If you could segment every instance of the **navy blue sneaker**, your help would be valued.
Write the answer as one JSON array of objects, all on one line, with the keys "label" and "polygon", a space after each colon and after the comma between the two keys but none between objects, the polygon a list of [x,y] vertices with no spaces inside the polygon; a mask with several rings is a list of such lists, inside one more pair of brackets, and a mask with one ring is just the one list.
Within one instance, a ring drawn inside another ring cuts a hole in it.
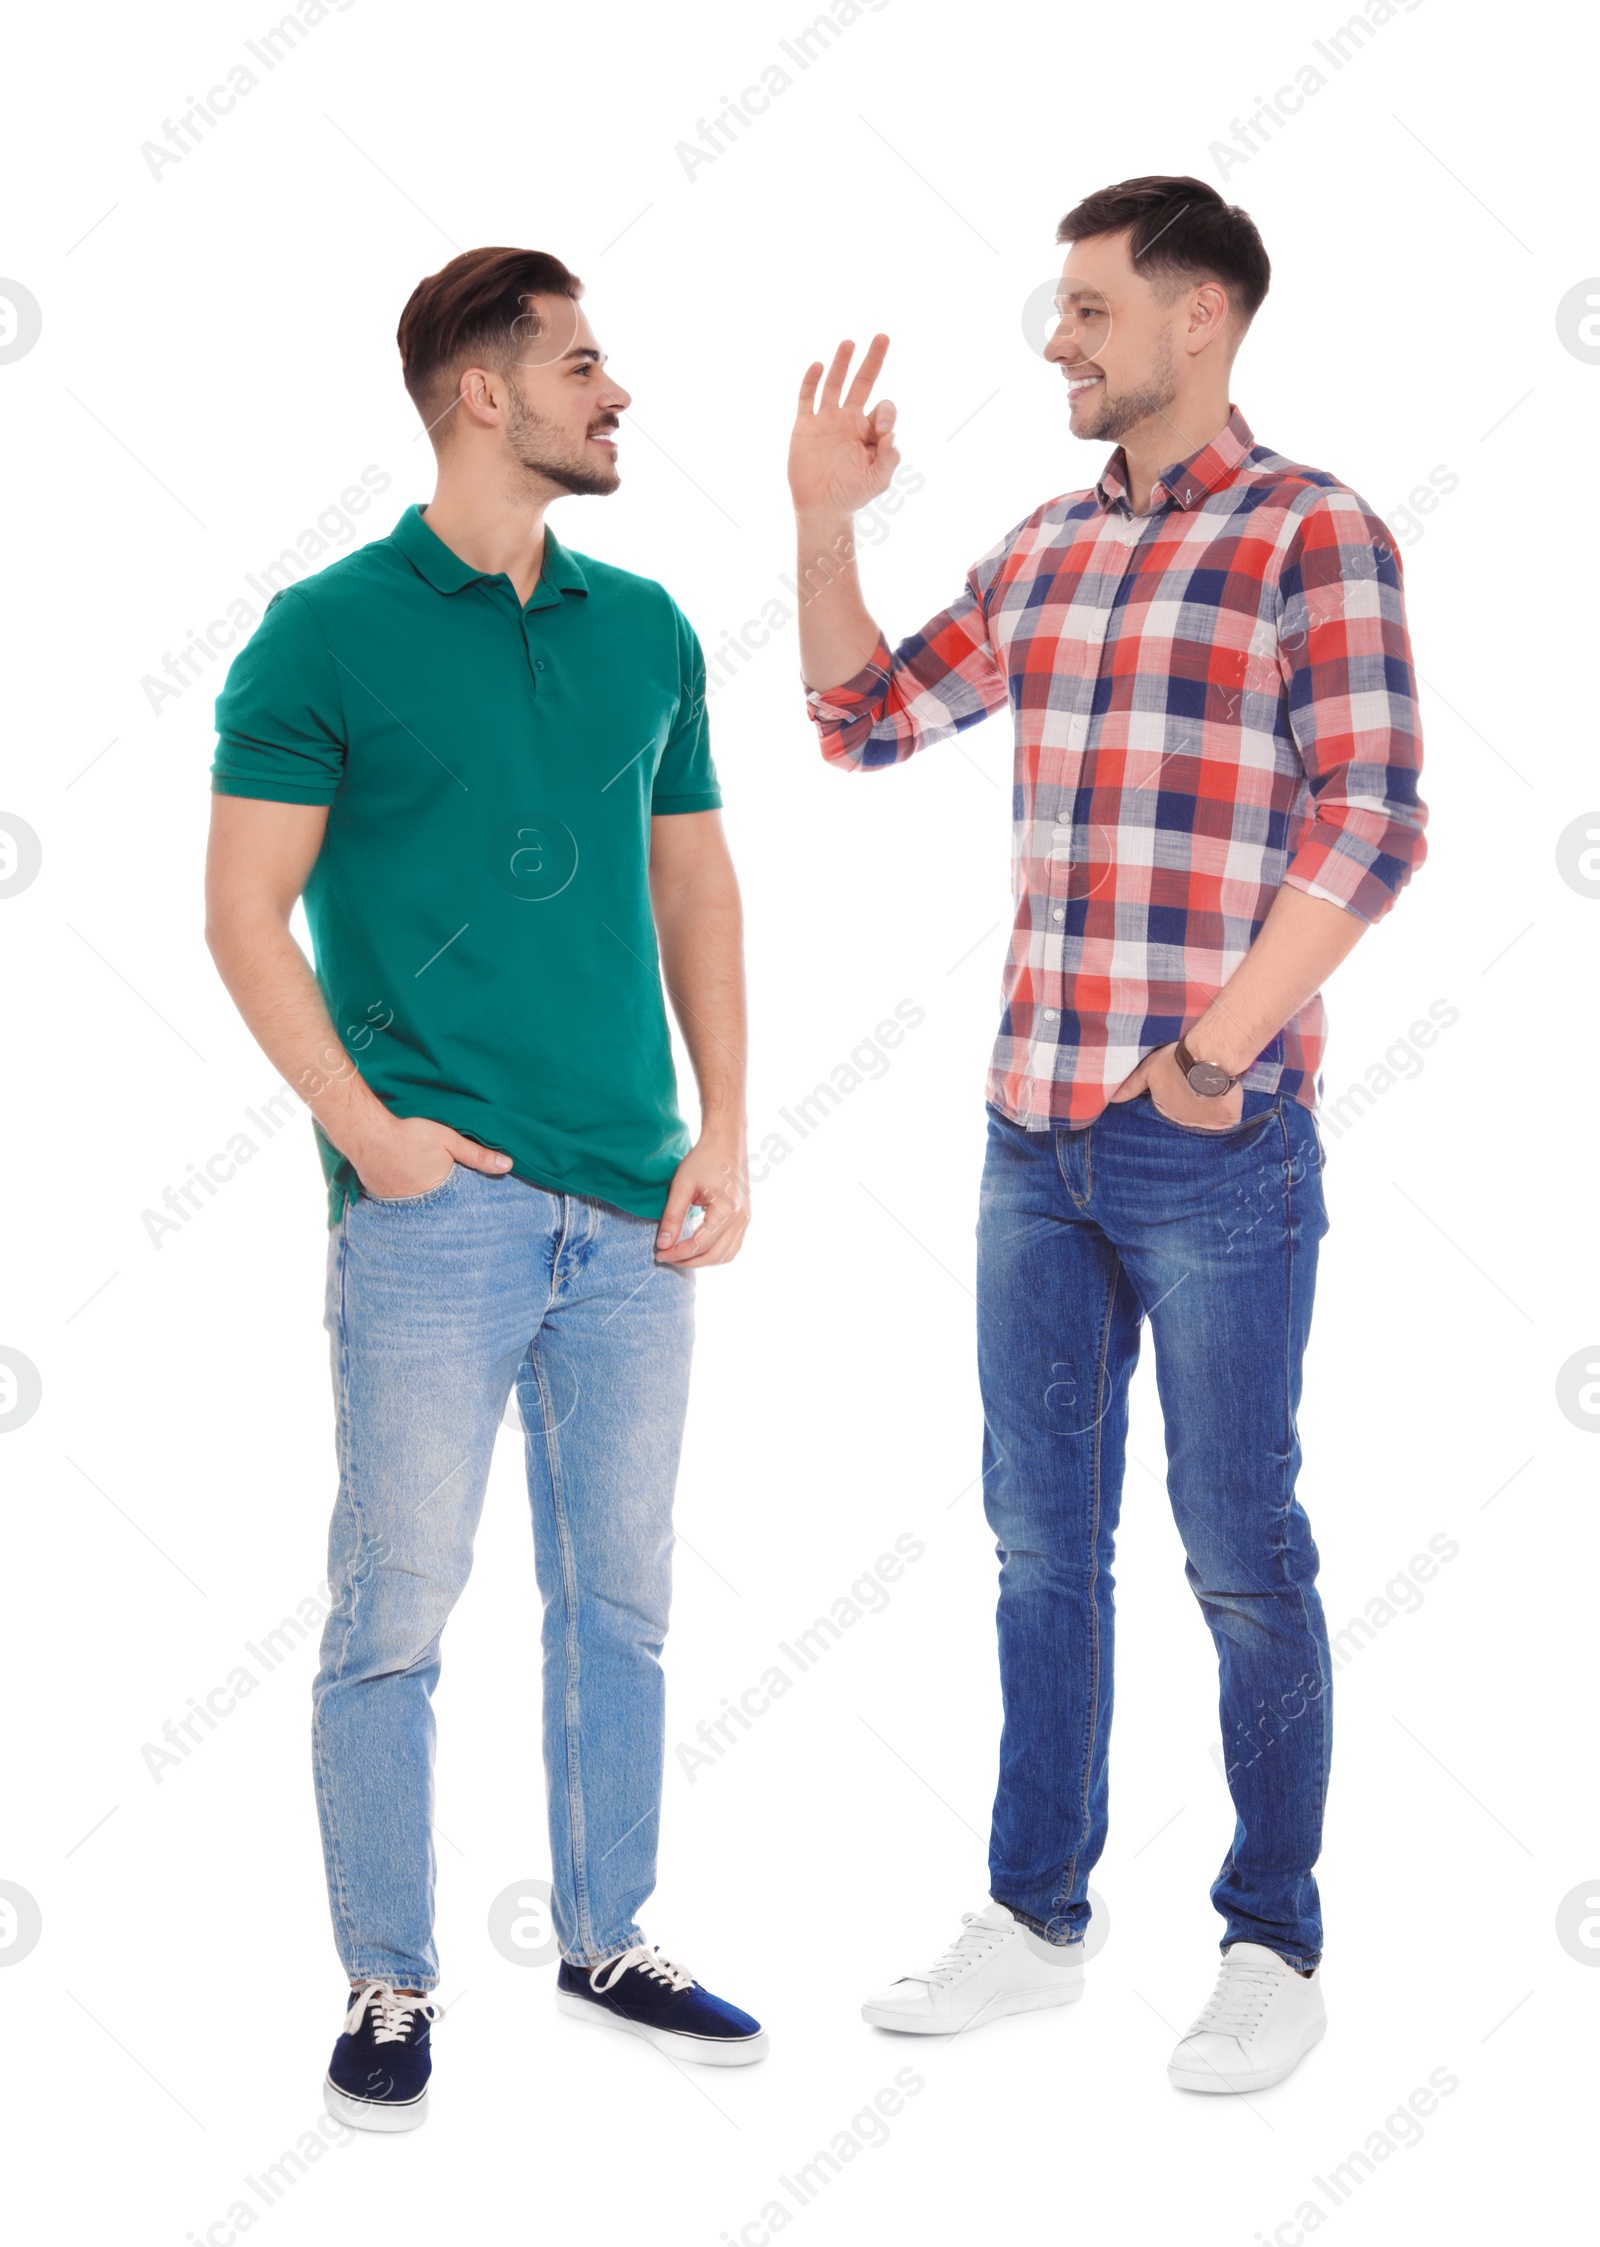
[{"label": "navy blue sneaker", "polygon": [[325,2078],[324,2099],[329,2112],[353,2127],[377,2131],[402,2131],[417,2128],[426,2118],[431,2059],[431,2024],[442,2016],[443,2008],[428,1998],[397,1994],[389,1983],[367,1980],[355,1990]]},{"label": "navy blue sneaker", "polygon": [[664,1959],[657,1951],[641,1944],[591,1970],[563,1960],[558,1971],[557,2006],[566,2014],[594,2019],[643,2038],[673,2057],[720,2066],[748,2065],[767,2056],[768,2036],[755,2019],[701,1987],[686,1968]]}]

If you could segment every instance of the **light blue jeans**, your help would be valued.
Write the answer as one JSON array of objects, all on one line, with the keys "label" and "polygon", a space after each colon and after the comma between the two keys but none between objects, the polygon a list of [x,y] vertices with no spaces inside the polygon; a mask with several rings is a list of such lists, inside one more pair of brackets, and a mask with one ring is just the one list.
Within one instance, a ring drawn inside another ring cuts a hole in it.
[{"label": "light blue jeans", "polygon": [[329,1543],[330,1608],[313,1695],[314,1770],[332,1917],[341,1960],[350,1975],[423,1990],[435,1987],[432,1694],[439,1673],[441,1630],[467,1580],[495,1439],[514,1383],[521,1407],[543,1624],[543,1727],[556,1933],[569,1960],[594,1965],[640,1939],[635,1916],[654,1885],[664,1744],[662,1649],[670,1601],[671,1507],[686,1405],[693,1330],[693,1276],[654,1262],[655,1224],[603,1203],[456,1166],[440,1186],[416,1197],[355,1200],[330,1234],[327,1293],[340,1478]]}]

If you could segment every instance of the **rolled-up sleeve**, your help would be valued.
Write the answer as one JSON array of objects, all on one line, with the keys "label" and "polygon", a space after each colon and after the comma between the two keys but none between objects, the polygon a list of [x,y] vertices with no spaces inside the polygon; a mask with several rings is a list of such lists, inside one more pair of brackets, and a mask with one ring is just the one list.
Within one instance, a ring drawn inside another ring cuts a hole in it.
[{"label": "rolled-up sleeve", "polygon": [[1006,681],[989,635],[983,597],[984,559],[970,571],[961,598],[891,652],[882,635],[863,669],[841,684],[807,693],[807,709],[817,727],[824,760],[844,770],[874,770],[903,762],[918,750],[970,727],[1007,704]]},{"label": "rolled-up sleeve", "polygon": [[1278,665],[1287,689],[1289,723],[1308,778],[1311,814],[1295,841],[1284,882],[1373,923],[1384,916],[1426,855],[1426,808],[1420,796],[1421,743],[1399,555],[1382,523],[1354,494],[1338,489],[1320,492],[1300,519],[1288,546],[1278,582]]},{"label": "rolled-up sleeve", "polygon": [[214,709],[218,740],[211,769],[213,793],[312,805],[332,805],[343,777],[346,739],[341,690],[335,663],[311,605],[295,588],[284,588],[273,597],[252,637],[234,658]]},{"label": "rolled-up sleeve", "polygon": [[723,799],[711,753],[707,713],[706,668],[700,642],[682,611],[669,601],[676,641],[679,694],[678,709],[653,777],[651,812],[654,816],[688,814],[721,808]]}]

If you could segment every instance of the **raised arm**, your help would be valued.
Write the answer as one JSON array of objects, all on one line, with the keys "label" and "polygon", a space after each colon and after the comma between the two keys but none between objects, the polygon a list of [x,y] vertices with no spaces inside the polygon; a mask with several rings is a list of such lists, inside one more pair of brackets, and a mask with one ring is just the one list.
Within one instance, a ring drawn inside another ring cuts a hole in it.
[{"label": "raised arm", "polygon": [[888,336],[874,336],[847,391],[843,390],[855,344],[842,341],[825,373],[820,360],[805,370],[787,469],[797,522],[797,584],[801,588],[799,630],[803,681],[820,690],[841,684],[862,670],[882,636],[865,604],[856,567],[853,516],[888,489],[900,457],[894,445],[895,406],[884,399],[869,411],[866,404],[888,351]]},{"label": "raised arm", "polygon": [[875,335],[847,392],[844,387],[855,345],[841,342],[828,369],[814,361],[803,378],[789,456],[789,478],[797,519],[800,650],[803,679],[825,759],[842,769],[873,770],[902,762],[920,748],[978,722],[1007,702],[1006,683],[989,638],[978,572],[999,559],[1004,543],[970,572],[960,599],[892,652],[863,599],[856,563],[853,516],[887,488],[900,461],[894,442],[895,407],[885,399],[869,411],[867,401],[886,354],[888,337]]}]

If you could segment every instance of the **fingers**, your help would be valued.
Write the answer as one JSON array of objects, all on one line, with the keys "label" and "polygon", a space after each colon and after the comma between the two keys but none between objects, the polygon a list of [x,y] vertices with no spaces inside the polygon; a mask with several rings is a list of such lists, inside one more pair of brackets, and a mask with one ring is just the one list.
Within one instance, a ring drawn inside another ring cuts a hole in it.
[{"label": "fingers", "polygon": [[691,1180],[680,1169],[672,1184],[666,1206],[659,1222],[656,1243],[656,1255],[664,1261],[679,1242],[679,1237],[689,1209],[696,1198]]},{"label": "fingers", "polygon": [[873,337],[844,401],[847,406],[863,410],[867,399],[883,365],[890,341],[886,334],[878,333]]},{"label": "fingers", "polygon": [[824,410],[837,407],[840,403],[841,389],[855,348],[853,340],[847,339],[840,343],[826,371],[821,397],[821,404]]},{"label": "fingers", "polygon": [[[801,414],[835,410],[843,403],[845,409],[861,412],[883,365],[890,339],[881,332],[873,337],[846,395],[843,386],[855,348],[853,339],[842,340],[825,370],[822,361],[814,361],[806,370],[800,385],[798,403]],[[892,430],[895,410],[891,401],[881,401],[870,418],[880,441]]]},{"label": "fingers", "polygon": [[736,1256],[743,1242],[746,1226],[741,1222],[722,1231],[714,1242],[708,1242],[703,1249],[699,1247],[699,1235],[689,1244],[695,1252],[674,1262],[697,1270],[728,1263]]},{"label": "fingers", "polygon": [[512,1158],[502,1151],[489,1149],[447,1128],[443,1133],[444,1144],[455,1160],[465,1166],[490,1174],[503,1173],[511,1167]]},{"label": "fingers", "polygon": [[[706,1265],[728,1261],[736,1254],[749,1220],[749,1209],[742,1196],[725,1190],[703,1187],[685,1190],[679,1205],[676,1190],[664,1213],[657,1234],[657,1261],[677,1265]],[[706,1213],[702,1224],[687,1238],[679,1239],[684,1216],[692,1205],[701,1207]]]},{"label": "fingers", "polygon": [[892,477],[901,457],[894,441],[896,408],[891,400],[880,401],[868,420],[866,444],[875,466],[886,477]]},{"label": "fingers", "polygon": [[657,1262],[701,1268],[730,1261],[737,1253],[748,1225],[748,1210],[730,1208],[709,1216],[695,1232],[668,1251],[658,1252]]}]

